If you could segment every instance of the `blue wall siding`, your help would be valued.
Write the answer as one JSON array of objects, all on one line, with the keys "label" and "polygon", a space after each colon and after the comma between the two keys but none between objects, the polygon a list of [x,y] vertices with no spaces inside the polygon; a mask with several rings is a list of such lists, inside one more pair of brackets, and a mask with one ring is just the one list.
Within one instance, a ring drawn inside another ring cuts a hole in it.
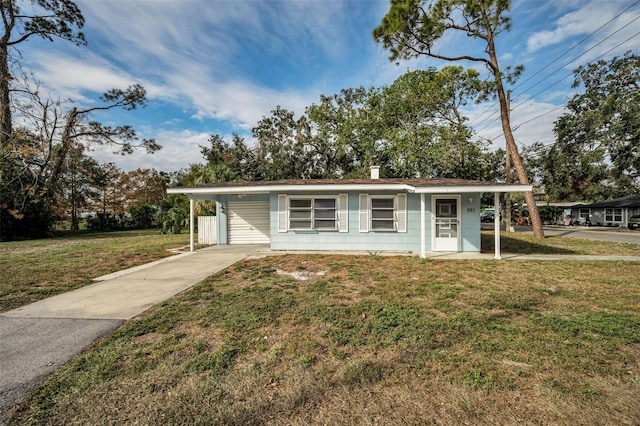
[{"label": "blue wall siding", "polygon": [[479,252],[481,248],[481,231],[480,216],[481,206],[480,202],[481,198],[481,193],[474,193],[472,194],[462,194],[461,199],[461,251],[466,252]]},{"label": "blue wall siding", "polygon": [[[298,231],[278,232],[278,194],[274,193],[270,195],[271,235],[271,249],[276,250],[319,250],[342,251],[377,251],[420,252],[420,194],[407,194],[407,233],[391,232],[359,232],[359,192],[349,192],[349,232],[328,231]],[[480,251],[480,194],[466,194],[461,197],[461,250],[466,251]],[[426,239],[425,243],[426,251],[431,251],[432,240],[431,225],[432,221],[431,208],[432,194],[425,194],[425,223]],[[387,192],[369,192],[368,195],[394,195]],[[310,196],[328,194],[309,192],[301,195]],[[468,198],[474,198],[471,203]]]}]

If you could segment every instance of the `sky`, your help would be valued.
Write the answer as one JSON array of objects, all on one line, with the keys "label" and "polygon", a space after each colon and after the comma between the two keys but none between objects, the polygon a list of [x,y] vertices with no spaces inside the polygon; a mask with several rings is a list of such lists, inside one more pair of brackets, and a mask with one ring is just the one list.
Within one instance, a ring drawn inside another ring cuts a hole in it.
[{"label": "sky", "polygon": [[[90,119],[113,125],[131,124],[141,138],[154,138],[163,148],[152,155],[141,151],[125,156],[114,153],[114,148],[96,147],[91,154],[101,162],[113,162],[124,171],[143,167],[172,172],[203,161],[198,145],[207,145],[211,134],[223,135],[228,141],[235,131],[252,144],[251,129],[279,105],[301,116],[306,107],[319,102],[321,94],[332,95],[344,88],[388,85],[407,71],[447,65],[440,61],[424,57],[398,63],[389,61],[389,52],[373,40],[372,33],[390,8],[387,0],[77,0],[86,21],[83,31],[88,43],[85,47],[59,40],[52,42],[33,38],[20,47],[24,65],[34,72],[42,87],[61,99],[69,99],[81,106],[100,105],[99,95],[112,88],[125,88],[138,82],[147,90],[148,106],[142,110],[97,112]],[[501,67],[524,64],[525,70],[516,84],[507,88],[512,90],[511,119],[518,145],[526,146],[538,141],[549,144],[554,142],[553,123],[563,112],[563,107],[574,92],[572,70],[591,61],[611,58],[629,51],[640,54],[640,0],[513,0],[511,8],[512,28],[496,38]],[[493,140],[492,149],[504,147],[497,103],[469,104],[465,112],[477,136]],[[435,48],[445,54],[478,48],[464,37],[443,37]],[[463,66],[486,70],[474,63],[456,63]]]}]

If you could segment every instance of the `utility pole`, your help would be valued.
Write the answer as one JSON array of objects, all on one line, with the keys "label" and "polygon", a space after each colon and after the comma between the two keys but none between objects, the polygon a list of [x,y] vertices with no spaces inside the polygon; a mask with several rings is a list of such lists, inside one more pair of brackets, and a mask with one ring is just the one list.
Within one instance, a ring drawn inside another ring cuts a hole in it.
[{"label": "utility pole", "polygon": [[[511,228],[511,206],[510,193],[506,192],[504,195],[505,199],[504,219],[505,227],[505,232],[510,232]],[[507,143],[506,148],[506,157],[505,172],[506,178],[505,180],[507,184],[511,184],[513,180],[511,170],[511,156],[509,146]],[[507,114],[509,114],[509,123],[510,121],[510,100],[511,90],[508,90],[506,94],[507,110]]]}]

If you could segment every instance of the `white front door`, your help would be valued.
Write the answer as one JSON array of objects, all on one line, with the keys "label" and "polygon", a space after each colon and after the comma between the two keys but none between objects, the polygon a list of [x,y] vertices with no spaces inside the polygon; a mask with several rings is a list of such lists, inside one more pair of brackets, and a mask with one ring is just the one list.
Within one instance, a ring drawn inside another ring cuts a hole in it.
[{"label": "white front door", "polygon": [[459,207],[460,203],[460,196],[433,196],[432,201],[433,213],[432,217],[433,245],[433,251],[445,251],[458,252],[460,249],[459,239],[460,233],[460,211]]}]

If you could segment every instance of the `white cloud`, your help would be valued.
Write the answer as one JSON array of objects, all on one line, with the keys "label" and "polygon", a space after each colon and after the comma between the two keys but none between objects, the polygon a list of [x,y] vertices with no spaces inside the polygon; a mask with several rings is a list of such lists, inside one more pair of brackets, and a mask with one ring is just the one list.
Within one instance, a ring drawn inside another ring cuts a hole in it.
[{"label": "white cloud", "polygon": [[[613,18],[629,5],[623,2],[610,2],[592,1],[582,3],[579,8],[563,15],[556,21],[553,29],[540,31],[533,34],[527,39],[527,48],[529,52],[535,52],[550,45],[559,44],[568,39],[575,36],[589,35],[597,31],[594,37],[594,41],[590,42],[591,46],[610,35],[628,23],[635,17],[640,16],[640,11],[631,9],[615,19]],[[628,30],[622,31],[620,35],[616,36],[615,40],[624,39],[634,33],[637,26],[632,26]],[[613,46],[618,43],[613,40],[607,46]],[[602,26],[612,19],[614,20],[600,30]]]},{"label": "white cloud", "polygon": [[192,99],[198,110],[195,116],[199,118],[213,118],[230,122],[243,129],[250,130],[262,117],[267,115],[279,105],[284,108],[292,111],[299,115],[303,112],[305,107],[317,99],[317,94],[306,94],[299,91],[278,91],[263,87],[257,86],[245,81],[233,81],[223,84],[213,84],[209,87],[210,91],[209,95]]},{"label": "white cloud", "polygon": [[161,130],[155,136],[156,142],[164,147],[160,150],[153,154],[148,154],[143,150],[137,150],[132,154],[123,156],[115,153],[113,147],[103,146],[94,147],[93,157],[100,162],[115,162],[119,168],[125,171],[133,170],[139,168],[153,168],[164,171],[175,171],[184,168],[193,163],[203,163],[199,145],[207,146],[210,133],[195,132],[187,130],[175,131],[167,131]]},{"label": "white cloud", "polygon": [[[158,2],[131,1],[119,3],[117,8],[110,2],[85,1],[80,3],[91,27],[88,35],[94,32],[102,42],[96,49],[112,63],[116,61],[149,86],[148,98],[157,97],[178,104],[194,118],[222,120],[246,130],[254,126],[260,118],[279,105],[300,114],[330,86],[332,91],[336,86],[335,78],[324,78],[334,70],[324,62],[326,57],[332,61],[347,60],[352,45],[347,41],[357,31],[348,24],[350,16],[345,9],[351,6],[347,3],[335,1],[269,2],[212,2],[208,1]],[[308,83],[288,87],[280,82],[278,88],[266,80],[271,67],[289,69],[301,68],[301,74],[311,71]],[[249,51],[256,49],[270,58],[268,65],[248,60]],[[349,74],[351,70],[341,70]]]},{"label": "white cloud", "polygon": [[75,100],[81,100],[86,99],[82,91],[103,92],[115,87],[126,87],[132,83],[132,79],[123,72],[115,70],[111,65],[100,59],[95,57],[91,59],[86,58],[70,57],[62,54],[42,53],[36,57],[36,61],[33,65],[37,75],[43,79],[46,86],[63,98],[71,98]]}]

